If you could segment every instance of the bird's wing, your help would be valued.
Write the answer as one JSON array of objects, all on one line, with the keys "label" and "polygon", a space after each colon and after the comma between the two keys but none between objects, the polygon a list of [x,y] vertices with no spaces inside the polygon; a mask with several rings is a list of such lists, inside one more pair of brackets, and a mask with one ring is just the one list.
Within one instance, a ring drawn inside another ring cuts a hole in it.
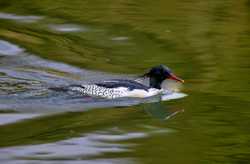
[{"label": "bird's wing", "polygon": [[112,79],[114,80],[105,81],[98,83],[94,83],[98,86],[109,88],[113,88],[124,87],[130,89],[128,90],[141,89],[147,91],[148,91],[149,87],[135,81],[131,80],[116,79]]}]

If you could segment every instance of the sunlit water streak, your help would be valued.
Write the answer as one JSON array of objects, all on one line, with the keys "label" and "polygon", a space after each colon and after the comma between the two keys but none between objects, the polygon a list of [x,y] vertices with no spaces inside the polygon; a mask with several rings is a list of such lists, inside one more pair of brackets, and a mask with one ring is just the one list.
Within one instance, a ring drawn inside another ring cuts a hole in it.
[{"label": "sunlit water streak", "polygon": [[25,50],[19,47],[20,46],[15,45],[3,40],[0,40],[0,56],[3,55],[16,55],[21,53]]},{"label": "sunlit water streak", "polygon": [[50,27],[50,28],[55,31],[62,32],[85,32],[89,30],[87,27],[85,27],[73,24],[53,24],[48,26]]},{"label": "sunlit water streak", "polygon": [[18,15],[10,13],[0,13],[0,19],[14,20],[16,21],[30,23],[30,22],[34,22],[43,18],[42,16],[36,16],[30,15],[26,16],[22,15]]},{"label": "sunlit water streak", "polygon": [[36,117],[41,116],[41,114],[32,114],[24,113],[20,114],[12,113],[11,114],[7,113],[5,114],[0,114],[0,125],[3,125],[16,122],[22,120],[30,119]]}]

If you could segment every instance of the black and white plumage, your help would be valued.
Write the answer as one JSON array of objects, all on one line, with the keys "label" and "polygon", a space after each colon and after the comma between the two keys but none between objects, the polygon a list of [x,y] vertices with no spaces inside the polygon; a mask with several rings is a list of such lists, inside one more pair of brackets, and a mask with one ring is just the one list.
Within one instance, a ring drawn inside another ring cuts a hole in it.
[{"label": "black and white plumage", "polygon": [[184,82],[184,81],[173,74],[170,70],[170,69],[163,65],[158,65],[160,66],[153,67],[150,71],[143,75],[143,77],[148,77],[150,82],[148,87],[145,85],[133,80],[115,79],[110,80],[97,83],[80,85],[73,85],[69,86],[69,90],[79,92],[85,95],[106,98],[111,99],[125,97],[133,97],[144,98],[153,96],[159,94],[163,91],[161,88],[161,83],[166,79],[172,79],[177,81]]},{"label": "black and white plumage", "polygon": [[103,83],[98,83],[82,85],[76,85],[70,86],[70,90],[79,92],[85,95],[95,96],[100,97],[111,99],[123,97],[137,97],[141,98],[153,96],[158,94],[162,91],[161,90],[153,88],[151,88],[142,84],[132,80],[128,80],[114,79],[115,80],[105,81],[101,82]]}]

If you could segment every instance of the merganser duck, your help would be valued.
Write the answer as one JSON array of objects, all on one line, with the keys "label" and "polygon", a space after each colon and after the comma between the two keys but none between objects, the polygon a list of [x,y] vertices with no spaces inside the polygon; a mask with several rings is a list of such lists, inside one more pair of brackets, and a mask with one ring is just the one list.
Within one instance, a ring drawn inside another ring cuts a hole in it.
[{"label": "merganser duck", "polygon": [[163,91],[161,87],[162,82],[166,79],[172,79],[179,82],[183,83],[184,81],[173,74],[171,70],[167,67],[163,65],[159,65],[154,67],[149,70],[150,71],[146,73],[141,77],[148,77],[149,79],[149,86],[147,86],[143,84],[133,80],[118,79],[114,79],[98,83],[79,85],[71,85],[70,88],[71,91],[76,91],[89,96],[93,96],[111,99],[125,97],[133,97],[144,98],[153,96],[159,94]]}]

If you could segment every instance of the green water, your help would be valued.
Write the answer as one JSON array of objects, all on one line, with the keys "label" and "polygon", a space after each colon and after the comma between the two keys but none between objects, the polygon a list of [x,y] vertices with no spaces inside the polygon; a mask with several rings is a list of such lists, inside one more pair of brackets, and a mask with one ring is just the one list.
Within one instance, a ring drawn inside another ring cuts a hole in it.
[{"label": "green water", "polygon": [[[63,112],[55,115],[51,114],[41,117],[0,126],[0,149],[14,153],[6,158],[0,155],[1,162],[18,163],[63,163],[105,163],[173,163],[209,163],[249,163],[250,159],[250,84],[250,45],[250,28],[250,2],[246,0],[223,0],[199,1],[195,0],[177,1],[119,0],[92,0],[56,1],[0,0],[0,11],[4,16],[0,15],[0,40],[4,40],[24,48],[26,53],[48,60],[67,64],[83,69],[119,74],[140,74],[152,66],[159,64],[165,64],[186,81],[183,90],[188,96],[182,99],[157,103],[143,104],[127,107],[101,108],[80,112]],[[71,149],[64,148],[64,155],[50,153],[50,147],[46,144],[56,144],[61,141],[77,138],[95,133],[99,133],[111,138],[107,140],[103,139],[107,144],[113,143],[129,147],[126,151],[110,151],[89,156],[82,150],[77,149],[86,145],[75,146]],[[15,150],[16,146],[32,151],[24,155],[18,155]],[[37,152],[31,145],[43,146],[46,151]],[[17,86],[9,88],[17,93],[22,87]],[[140,135],[130,138],[124,137],[131,133]],[[112,136],[121,136],[126,139],[112,139]],[[0,69],[5,64],[1,57]],[[4,18],[7,14],[12,14],[12,18]],[[60,27],[71,27],[66,31]],[[13,112],[3,111],[1,115]],[[0,76],[5,76],[5,72],[1,72]],[[22,69],[21,65],[14,70]],[[22,114],[26,115],[25,109]]]}]

